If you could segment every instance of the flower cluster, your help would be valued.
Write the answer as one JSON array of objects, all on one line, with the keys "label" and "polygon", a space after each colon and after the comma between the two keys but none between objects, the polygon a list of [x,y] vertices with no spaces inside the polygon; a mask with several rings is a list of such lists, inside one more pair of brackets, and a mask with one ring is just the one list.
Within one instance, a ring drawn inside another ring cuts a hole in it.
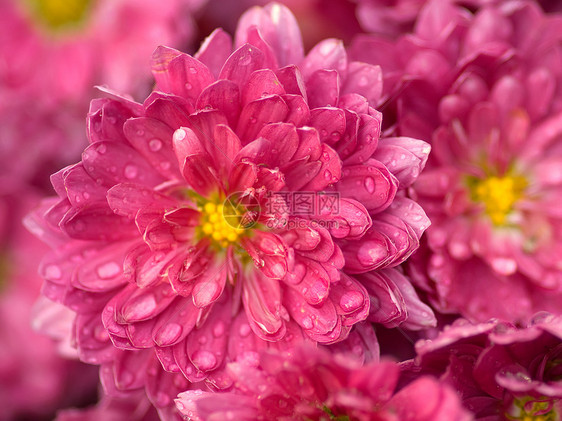
[{"label": "flower cluster", "polygon": [[[6,0],[0,3],[0,21],[7,27],[0,44],[12,59],[1,61],[0,137],[0,280],[3,347],[0,386],[11,384],[10,393],[0,393],[9,420],[33,416],[69,421],[104,419],[142,421],[216,420],[555,421],[562,417],[561,358],[562,254],[562,147],[561,138],[562,19],[554,6],[535,0],[308,0],[266,4],[263,0],[94,1]],[[38,351],[21,324],[27,321],[50,338]],[[50,247],[48,252],[11,223],[23,217],[26,228]],[[56,355],[82,360],[98,371],[94,377]],[[37,279],[44,283],[31,317],[28,303],[37,299]],[[83,378],[69,390],[69,375],[78,370]],[[188,47],[196,35],[202,36],[198,52]],[[86,147],[80,141],[85,116]],[[99,380],[97,402],[91,391]],[[47,173],[56,196],[48,192]]]},{"label": "flower cluster", "polygon": [[562,350],[561,318],[539,313],[526,328],[518,328],[508,323],[501,323],[496,320],[479,324],[472,324],[465,320],[459,319],[435,339],[419,342],[416,347],[418,354],[415,363],[408,368],[417,375],[421,373],[439,376],[443,382],[452,386],[458,391],[465,406],[474,413],[477,419],[538,420],[558,420],[562,409],[562,388],[560,358]]},{"label": "flower cluster", "polygon": [[[559,313],[562,303],[562,274],[558,256],[562,246],[560,219],[556,204],[562,199],[560,122],[561,54],[559,27],[560,17],[544,15],[533,2],[506,2],[484,6],[472,14],[453,4],[436,1],[428,3],[421,13],[415,32],[396,41],[395,53],[382,66],[389,73],[387,100],[396,106],[395,129],[398,133],[419,136],[431,141],[433,151],[426,170],[413,187],[413,193],[433,222],[427,236],[427,248],[411,266],[420,286],[426,289],[434,305],[442,312],[459,312],[469,318],[482,321],[490,317],[499,317],[515,321],[526,321],[535,311],[546,310]],[[357,41],[354,51],[364,59],[378,61],[378,53],[369,58],[366,44],[391,46],[385,40],[365,37]],[[520,28],[525,28],[525,36],[521,36]]]}]

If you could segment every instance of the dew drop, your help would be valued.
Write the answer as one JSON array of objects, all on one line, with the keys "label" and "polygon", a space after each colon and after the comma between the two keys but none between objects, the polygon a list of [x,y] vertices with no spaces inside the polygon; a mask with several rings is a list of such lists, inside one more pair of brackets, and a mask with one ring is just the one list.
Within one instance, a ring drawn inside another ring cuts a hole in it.
[{"label": "dew drop", "polygon": [[100,154],[104,154],[107,150],[107,149],[106,145],[102,143],[103,144],[98,145],[96,149],[96,151]]},{"label": "dew drop", "polygon": [[364,186],[365,188],[369,194],[373,194],[375,191],[375,182],[373,178],[371,177],[366,177],[364,181]]},{"label": "dew drop", "polygon": [[156,406],[163,407],[168,406],[170,402],[170,397],[166,394],[162,392],[158,392],[155,397],[155,402]]},{"label": "dew drop", "polygon": [[94,338],[99,341],[102,342],[107,342],[109,339],[109,335],[108,333],[103,326],[96,326],[94,330]]},{"label": "dew drop", "polygon": [[193,363],[199,370],[206,371],[213,369],[216,366],[217,362],[216,358],[214,354],[208,351],[202,350],[197,350],[193,355],[191,359]]},{"label": "dew drop", "polygon": [[173,137],[174,137],[175,140],[184,140],[187,135],[186,131],[183,129],[177,129],[174,133]]},{"label": "dew drop", "polygon": [[121,267],[115,262],[109,262],[98,266],[97,271],[97,275],[102,279],[108,279],[112,278],[121,272]]},{"label": "dew drop", "polygon": [[194,87],[193,86],[191,83],[187,82],[186,84],[185,82],[185,86],[186,90],[190,90]]},{"label": "dew drop", "polygon": [[306,329],[312,329],[313,327],[313,323],[312,319],[308,316],[306,316],[306,317],[302,319],[302,326]]},{"label": "dew drop", "polygon": [[182,326],[180,324],[172,322],[167,324],[160,329],[157,334],[157,341],[162,345],[171,344],[179,338],[183,330]]},{"label": "dew drop", "polygon": [[224,334],[225,330],[225,327],[224,322],[220,321],[214,326],[213,331],[213,335],[218,338],[219,337],[220,337]]},{"label": "dew drop", "polygon": [[499,273],[507,276],[513,274],[517,269],[517,264],[515,260],[508,258],[499,257],[492,259],[491,264],[494,270]]},{"label": "dew drop", "polygon": [[119,379],[120,386],[129,386],[134,380],[134,376],[128,371],[123,371],[120,376]]},{"label": "dew drop", "polygon": [[124,170],[124,174],[126,178],[131,179],[135,178],[137,176],[138,172],[138,170],[136,166],[132,165],[127,165]]},{"label": "dew drop", "polygon": [[57,280],[61,278],[62,276],[62,272],[59,266],[55,265],[48,265],[45,269],[45,275],[47,279],[52,280]]},{"label": "dew drop", "polygon": [[240,336],[245,337],[246,337],[250,334],[251,330],[250,326],[247,324],[242,324],[240,327],[239,332]]},{"label": "dew drop", "polygon": [[347,291],[340,299],[339,304],[345,311],[349,312],[354,311],[361,307],[363,303],[363,296],[360,292],[356,291]]},{"label": "dew drop", "polygon": [[159,151],[162,147],[162,141],[159,139],[155,138],[151,140],[150,140],[148,144],[151,151],[155,152]]}]

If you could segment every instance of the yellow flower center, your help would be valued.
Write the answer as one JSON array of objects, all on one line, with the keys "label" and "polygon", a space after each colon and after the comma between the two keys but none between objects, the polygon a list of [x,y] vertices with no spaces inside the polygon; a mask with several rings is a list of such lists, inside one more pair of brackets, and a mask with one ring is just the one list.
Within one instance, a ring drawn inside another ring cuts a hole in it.
[{"label": "yellow flower center", "polygon": [[30,10],[34,17],[44,26],[51,30],[58,30],[62,28],[72,26],[78,24],[84,19],[91,6],[92,0],[26,0]]},{"label": "yellow flower center", "polygon": [[520,199],[527,184],[526,180],[522,177],[518,176],[505,176],[501,177],[495,176],[491,176],[484,179],[472,179],[468,181],[471,188],[471,192],[472,200],[478,203],[482,203],[485,209],[485,213],[489,216],[494,225],[504,225],[506,222],[506,218],[512,211],[515,203]]},{"label": "yellow flower center", "polygon": [[560,420],[554,408],[553,408],[555,401],[550,399],[542,400],[535,400],[526,396],[525,398],[515,399],[509,410],[505,413],[507,420],[532,421],[558,421]]},{"label": "yellow flower center", "polygon": [[239,226],[239,221],[240,217],[234,208],[228,205],[226,210],[224,204],[209,201],[200,208],[201,214],[201,230],[203,235],[210,237],[220,246],[225,247],[229,244],[238,241],[240,235],[244,232],[244,228]]}]

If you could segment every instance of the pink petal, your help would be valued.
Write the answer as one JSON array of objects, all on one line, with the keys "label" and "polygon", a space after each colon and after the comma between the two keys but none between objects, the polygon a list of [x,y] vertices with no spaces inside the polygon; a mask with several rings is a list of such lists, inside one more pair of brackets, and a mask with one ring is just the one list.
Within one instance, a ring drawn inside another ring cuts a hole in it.
[{"label": "pink petal", "polygon": [[257,135],[264,125],[284,121],[288,113],[288,107],[280,96],[273,95],[256,100],[249,103],[243,108],[239,119],[236,131],[244,145],[255,139]]},{"label": "pink petal", "polygon": [[155,344],[161,347],[166,347],[174,345],[186,338],[192,331],[199,316],[199,310],[193,304],[189,298],[178,297],[157,317],[151,333],[151,338]]},{"label": "pink petal", "polygon": [[355,277],[368,290],[371,302],[370,307],[370,312],[368,320],[374,323],[380,323],[389,327],[394,327],[406,320],[407,316],[406,304],[397,286],[391,281],[384,276],[380,275],[375,272],[369,272]]},{"label": "pink petal", "polygon": [[335,70],[330,70],[322,69],[316,71],[308,77],[306,85],[308,96],[308,103],[310,108],[325,107],[334,107],[338,105],[338,103],[340,92],[340,78],[338,74]]},{"label": "pink petal", "polygon": [[295,18],[287,7],[276,3],[271,3],[262,8],[253,8],[247,11],[239,20],[236,35],[236,45],[239,46],[246,42],[250,42],[247,38],[248,29],[255,25],[259,30],[265,40],[276,54],[279,65],[284,66],[288,64],[300,63],[303,57],[303,48],[302,39],[299,27]]},{"label": "pink petal", "polygon": [[161,175],[169,179],[180,179],[181,176],[177,165],[175,165],[175,156],[173,151],[172,140],[173,130],[167,125],[155,119],[142,117],[127,120],[123,127],[124,133],[130,143]]},{"label": "pink petal", "polygon": [[196,103],[196,107],[198,110],[207,109],[216,109],[223,113],[230,125],[235,125],[238,120],[241,106],[240,105],[240,90],[237,84],[228,80],[221,79],[208,86],[203,90]]},{"label": "pink petal", "polygon": [[336,70],[340,77],[346,78],[347,64],[347,57],[344,46],[342,41],[334,39],[326,39],[317,44],[308,54],[300,66],[302,72],[304,77],[307,81],[313,73],[319,70]]},{"label": "pink petal", "polygon": [[344,110],[337,108],[331,108],[328,107],[324,108],[317,108],[311,111],[310,126],[316,128],[320,137],[320,141],[324,143],[332,144],[338,141],[343,135],[346,129],[346,118]]},{"label": "pink petal", "polygon": [[263,97],[271,95],[282,95],[286,92],[272,70],[268,69],[261,69],[263,70],[258,70],[251,74],[243,90],[242,101],[242,105],[244,106],[250,102]]},{"label": "pink petal", "polygon": [[189,99],[194,103],[204,88],[214,82],[214,78],[208,68],[204,64],[188,55],[169,48],[160,46],[156,50],[152,59],[152,67],[154,76],[159,90]]},{"label": "pink petal", "polygon": [[66,213],[60,223],[61,229],[72,238],[86,240],[116,241],[133,237],[137,230],[128,218],[114,214],[106,204],[98,204],[87,207],[77,209],[73,208]]},{"label": "pink petal", "polygon": [[232,51],[232,40],[229,34],[219,28],[213,31],[203,42],[198,52],[193,56],[206,65],[211,71],[214,77],[218,78],[219,74],[224,63],[225,63]]},{"label": "pink petal", "polygon": [[305,102],[308,102],[305,83],[301,73],[298,67],[293,64],[281,68],[276,71],[277,78],[283,86],[286,93],[300,96],[304,98]]},{"label": "pink petal", "polygon": [[364,165],[344,165],[343,170],[343,176],[336,185],[337,190],[345,197],[349,197],[362,203],[371,214],[380,212],[389,207],[394,201],[398,186],[398,181],[388,170],[383,164],[375,160],[370,160]]},{"label": "pink petal", "polygon": [[133,182],[150,186],[154,186],[159,184],[165,180],[139,153],[132,148],[124,144],[103,141],[95,143],[86,148],[82,156],[82,160],[84,167],[90,176],[95,180],[101,180],[102,185],[109,186],[124,182]]},{"label": "pink petal", "polygon": [[265,340],[278,340],[284,336],[286,331],[285,324],[280,314],[281,310],[281,291],[279,281],[260,274],[256,272],[245,277],[242,296],[244,306],[250,325],[257,336]]},{"label": "pink petal", "polygon": [[245,86],[251,74],[255,71],[265,67],[265,56],[263,52],[257,48],[249,44],[244,44],[231,54],[224,64],[220,72],[219,79],[227,79],[237,83],[239,87]]},{"label": "pink petal", "polygon": [[382,71],[380,67],[365,63],[359,62],[350,62],[348,69],[348,74],[342,88],[342,94],[353,93],[358,93],[366,98],[372,106],[376,106],[379,102],[382,95],[383,82],[382,75]]}]

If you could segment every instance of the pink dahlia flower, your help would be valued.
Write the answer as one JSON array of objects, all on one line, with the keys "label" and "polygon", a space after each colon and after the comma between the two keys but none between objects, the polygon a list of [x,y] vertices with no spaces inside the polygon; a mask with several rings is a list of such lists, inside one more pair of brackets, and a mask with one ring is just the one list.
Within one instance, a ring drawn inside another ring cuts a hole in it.
[{"label": "pink dahlia flower", "polygon": [[0,66],[0,181],[14,184],[15,180],[42,180],[56,168],[74,161],[85,145],[83,121],[95,85],[107,84],[135,95],[143,95],[150,90],[149,65],[147,58],[160,43],[179,47],[185,45],[193,35],[194,24],[189,17],[202,0],[143,1],[125,0],[71,0],[63,2],[55,0],[1,0],[0,5],[0,50],[3,58]]},{"label": "pink dahlia flower", "polygon": [[417,378],[421,373],[435,375],[458,391],[465,407],[473,412],[477,420],[518,420],[527,421],[534,420],[547,421],[560,419],[562,415],[562,367],[561,363],[562,347],[562,318],[544,313],[536,316],[529,326],[520,328],[495,320],[479,324],[472,324],[460,318],[433,340],[421,341],[416,344],[418,355],[411,369]]},{"label": "pink dahlia flower", "polygon": [[[396,114],[395,132],[404,135],[426,136],[431,139],[433,152],[426,171],[413,186],[413,193],[427,212],[432,222],[427,238],[429,250],[417,257],[418,265],[413,267],[439,311],[459,312],[472,319],[485,320],[490,317],[500,317],[511,320],[524,320],[536,311],[544,309],[558,314],[562,308],[562,274],[559,256],[562,252],[562,220],[558,205],[562,200],[562,146],[561,139],[562,105],[560,98],[562,83],[560,16],[545,16],[534,2],[509,2],[483,7],[473,14],[462,8],[433,1],[422,11],[414,33],[397,41],[396,53],[382,66],[389,69],[389,89],[385,97]],[[381,40],[362,38],[355,47],[371,43],[390,46]]]},{"label": "pink dahlia flower", "polygon": [[[433,311],[420,301],[410,283],[397,268],[418,246],[420,237],[429,223],[422,209],[403,194],[424,166],[430,148],[422,141],[403,137],[379,139],[381,115],[368,104],[377,101],[381,90],[379,68],[348,60],[341,42],[329,38],[304,57],[299,30],[289,9],[276,4],[250,10],[240,21],[234,51],[229,36],[219,29],[213,33],[194,57],[169,48],[159,47],[152,60],[157,89],[141,104],[117,96],[93,101],[88,119],[89,145],[78,164],[65,168],[51,178],[60,200],[51,200],[28,221],[37,234],[56,247],[39,269],[45,280],[43,294],[76,310],[76,344],[83,361],[106,364],[116,379],[116,389],[142,385],[142,368],[132,372],[130,367],[144,367],[156,354],[167,371],[183,374],[191,383],[206,380],[215,389],[232,385],[222,370],[228,361],[257,360],[257,350],[266,347],[288,348],[305,340],[325,344],[345,340],[354,325],[366,319],[417,329],[434,323]],[[114,363],[113,346],[127,351],[126,363]],[[124,365],[129,379],[119,379]]]},{"label": "pink dahlia flower", "polygon": [[228,368],[237,379],[235,389],[228,393],[213,393],[198,391],[187,391],[179,395],[176,404],[181,413],[188,419],[201,421],[227,419],[234,419],[242,421],[265,420],[290,420],[425,421],[461,421],[473,419],[463,407],[453,389],[429,376],[421,377],[401,390],[396,391],[401,369],[397,364],[388,361],[361,366],[354,360],[331,355],[324,350],[302,347],[295,349],[291,356],[271,352],[263,353],[260,367],[251,367],[238,363],[231,363]]}]

